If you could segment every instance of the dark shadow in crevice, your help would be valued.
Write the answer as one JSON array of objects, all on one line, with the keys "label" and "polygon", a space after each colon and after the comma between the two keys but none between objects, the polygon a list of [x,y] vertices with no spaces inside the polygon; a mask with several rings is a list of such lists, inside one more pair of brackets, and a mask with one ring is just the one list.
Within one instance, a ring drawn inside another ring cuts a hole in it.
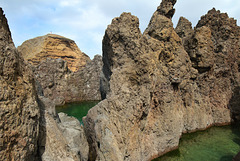
[{"label": "dark shadow in crevice", "polygon": [[39,127],[39,131],[38,146],[37,155],[38,153],[37,157],[38,161],[42,161],[42,158],[41,157],[45,150],[46,140],[46,125],[45,112],[46,108],[44,103],[39,99],[41,98],[37,98],[37,101],[39,105],[40,109],[40,114]]},{"label": "dark shadow in crevice", "polygon": [[[228,105],[231,112],[231,116],[233,123],[231,126],[232,126],[232,133],[234,133],[237,137],[232,140],[239,145],[240,145],[240,86],[239,86],[235,88],[234,88],[232,97],[231,98]],[[234,156],[223,156],[225,157],[220,160],[223,161],[227,161],[228,158],[228,160],[239,161],[240,159],[240,152]]]}]

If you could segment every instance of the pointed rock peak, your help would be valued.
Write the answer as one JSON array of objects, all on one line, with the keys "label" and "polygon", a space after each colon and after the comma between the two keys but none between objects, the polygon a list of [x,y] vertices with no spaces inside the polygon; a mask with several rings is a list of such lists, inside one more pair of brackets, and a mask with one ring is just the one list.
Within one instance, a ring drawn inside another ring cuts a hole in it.
[{"label": "pointed rock peak", "polygon": [[180,17],[178,22],[177,27],[181,27],[182,26],[183,27],[192,28],[192,24],[189,20],[184,17]]},{"label": "pointed rock peak", "polygon": [[11,36],[11,34],[8,24],[8,22],[4,14],[4,12],[2,8],[0,6],[0,39],[3,40],[4,40],[8,43],[13,43]]},{"label": "pointed rock peak", "polygon": [[178,37],[184,38],[190,34],[193,33],[192,24],[189,20],[183,17],[180,17],[179,21],[178,22],[177,27],[175,29],[176,33],[180,36]]},{"label": "pointed rock peak", "polygon": [[212,14],[217,13],[219,14],[220,12],[221,11],[217,10],[213,7],[212,9],[208,11],[208,14]]},{"label": "pointed rock peak", "polygon": [[237,21],[233,18],[229,18],[228,14],[226,13],[222,13],[214,8],[210,10],[206,15],[202,16],[197,25],[196,28],[199,28],[203,26],[206,26],[210,28],[212,33],[216,40],[221,39],[225,40],[234,38],[235,37],[238,35],[240,35],[240,27],[238,26],[237,25]]},{"label": "pointed rock peak", "polygon": [[229,17],[227,13],[221,13],[218,9],[217,11],[214,7],[213,9],[209,10],[207,14],[201,17],[201,18],[198,23],[196,27],[201,27],[205,25],[208,26],[216,27],[220,27],[225,24],[228,24],[232,26],[237,26],[236,22],[237,21],[232,18],[230,20]]},{"label": "pointed rock peak", "polygon": [[176,2],[176,0],[162,0],[161,4],[160,5],[157,9],[157,10],[160,14],[165,16],[170,19],[172,18],[175,12],[175,9],[173,8]]}]

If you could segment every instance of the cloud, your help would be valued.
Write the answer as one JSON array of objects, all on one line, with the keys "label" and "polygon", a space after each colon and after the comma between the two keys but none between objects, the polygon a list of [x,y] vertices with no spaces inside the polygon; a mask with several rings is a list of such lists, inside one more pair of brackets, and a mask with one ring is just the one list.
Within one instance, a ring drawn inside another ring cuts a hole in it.
[{"label": "cloud", "polygon": [[[117,0],[113,1],[105,0],[40,0],[1,0],[0,3],[4,10],[8,19],[14,41],[17,46],[26,40],[34,37],[44,35],[52,31],[54,33],[59,34],[72,39],[76,42],[81,50],[86,53],[92,58],[96,54],[101,54],[101,44],[103,35],[106,28],[113,18],[118,16],[123,12],[130,12],[140,18],[140,27],[142,31],[146,28],[153,13],[160,3],[160,0]],[[183,16],[189,19],[193,24],[194,27],[201,16],[207,13],[207,11],[214,7],[224,12],[228,12],[230,17],[234,17],[239,19],[240,13],[240,1],[232,0],[186,0],[179,1],[175,4],[176,13],[173,19],[175,26],[180,16]]]}]

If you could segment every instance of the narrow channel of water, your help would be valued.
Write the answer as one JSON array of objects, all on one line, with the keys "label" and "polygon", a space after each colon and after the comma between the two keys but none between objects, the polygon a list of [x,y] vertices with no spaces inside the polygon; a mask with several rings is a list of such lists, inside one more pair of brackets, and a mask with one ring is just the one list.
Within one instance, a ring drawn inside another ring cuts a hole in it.
[{"label": "narrow channel of water", "polygon": [[189,134],[184,134],[180,140],[179,148],[178,149],[168,153],[159,158],[158,158],[153,161],[232,161],[232,159],[240,150],[240,126],[238,125],[228,125],[230,126],[217,127],[213,127],[206,130]]},{"label": "narrow channel of water", "polygon": [[76,117],[82,124],[82,117],[86,116],[88,112],[88,110],[92,108],[94,106],[100,102],[98,101],[87,101],[83,102],[79,102],[66,104],[65,105],[56,107],[56,109],[57,113],[62,112],[63,112],[69,115],[69,116],[73,116]]}]

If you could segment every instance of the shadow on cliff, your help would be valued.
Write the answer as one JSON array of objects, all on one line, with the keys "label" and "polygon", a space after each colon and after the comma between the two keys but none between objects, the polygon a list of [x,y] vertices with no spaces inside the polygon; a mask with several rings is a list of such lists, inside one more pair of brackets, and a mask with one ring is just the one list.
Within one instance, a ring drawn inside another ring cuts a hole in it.
[{"label": "shadow on cliff", "polygon": [[[240,146],[240,87],[238,86],[233,90],[233,94],[232,97],[229,102],[229,107],[231,112],[231,116],[233,124],[231,126],[232,133],[236,135],[236,136],[233,140],[234,142]],[[234,155],[228,155],[224,156],[219,160],[222,161],[229,161],[233,160],[235,161],[240,160],[240,155],[234,159],[232,158],[234,158],[236,154]]]},{"label": "shadow on cliff", "polygon": [[232,97],[229,102],[229,107],[231,111],[231,114],[232,120],[238,124],[240,123],[240,86],[236,87],[233,91],[233,93]]},{"label": "shadow on cliff", "polygon": [[42,158],[41,157],[45,150],[46,140],[46,125],[45,112],[46,108],[45,105],[40,98],[37,98],[37,101],[39,105],[40,109],[40,115],[39,132],[38,144],[37,157],[37,161],[42,161]]}]

